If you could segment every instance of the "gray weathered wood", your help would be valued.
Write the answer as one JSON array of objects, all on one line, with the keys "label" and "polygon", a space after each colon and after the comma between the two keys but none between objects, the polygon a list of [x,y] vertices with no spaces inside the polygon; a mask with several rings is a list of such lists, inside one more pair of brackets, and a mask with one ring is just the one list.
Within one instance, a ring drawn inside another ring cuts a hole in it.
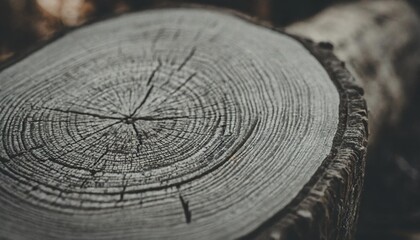
[{"label": "gray weathered wood", "polygon": [[296,23],[287,28],[288,32],[308,37],[314,40],[331,42],[334,46],[334,52],[341,60],[345,61],[346,65],[355,77],[359,85],[364,88],[369,111],[370,144],[374,143],[377,136],[383,127],[396,124],[400,117],[402,111],[406,105],[419,81],[418,76],[420,64],[420,20],[417,14],[406,1],[391,0],[383,1],[366,1],[356,4],[345,4],[332,7],[308,20]]},{"label": "gray weathered wood", "polygon": [[[354,85],[349,74],[332,54],[328,44],[318,45],[232,15],[209,10],[180,8],[153,10],[125,15],[75,30],[0,72],[0,203],[1,235],[11,239],[163,239],[229,239],[242,237],[285,238],[299,233],[317,238],[332,237],[351,238],[357,213],[357,195],[360,190],[366,143],[366,114],[360,88]],[[319,208],[334,209],[328,217]],[[344,229],[336,229],[333,223],[345,224]],[[317,225],[306,226],[305,219],[312,223],[314,218]],[[296,219],[303,219],[302,223],[295,224]]]}]

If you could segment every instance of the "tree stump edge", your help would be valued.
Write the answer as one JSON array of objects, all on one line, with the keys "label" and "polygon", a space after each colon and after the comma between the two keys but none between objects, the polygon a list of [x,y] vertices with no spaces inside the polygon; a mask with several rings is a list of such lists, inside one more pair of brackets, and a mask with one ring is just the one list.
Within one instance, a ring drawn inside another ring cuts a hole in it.
[{"label": "tree stump edge", "polygon": [[[354,239],[356,228],[365,171],[367,147],[368,143],[368,121],[367,106],[363,97],[364,91],[355,81],[351,74],[345,67],[345,63],[338,59],[333,53],[334,46],[327,42],[316,43],[310,39],[293,34],[288,34],[303,44],[318,60],[325,68],[336,85],[340,93],[340,123],[334,142],[334,146],[330,154],[324,161],[321,167],[299,194],[284,210],[271,219],[264,225],[243,239],[350,239]],[[278,31],[283,32],[279,29],[272,28]]]}]

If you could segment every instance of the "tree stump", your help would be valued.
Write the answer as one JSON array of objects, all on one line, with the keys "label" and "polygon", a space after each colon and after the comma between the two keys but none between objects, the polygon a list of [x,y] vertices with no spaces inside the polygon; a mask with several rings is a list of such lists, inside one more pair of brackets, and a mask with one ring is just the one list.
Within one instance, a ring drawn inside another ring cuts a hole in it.
[{"label": "tree stump", "polygon": [[274,28],[235,13],[197,8],[164,8],[129,14],[96,23],[71,32],[22,59],[5,65],[0,73],[0,204],[0,235],[7,239],[216,239],[254,238],[291,239],[349,239],[353,236],[362,181],[367,139],[367,117],[362,92],[341,62],[333,56],[330,43],[319,44],[284,33]]}]

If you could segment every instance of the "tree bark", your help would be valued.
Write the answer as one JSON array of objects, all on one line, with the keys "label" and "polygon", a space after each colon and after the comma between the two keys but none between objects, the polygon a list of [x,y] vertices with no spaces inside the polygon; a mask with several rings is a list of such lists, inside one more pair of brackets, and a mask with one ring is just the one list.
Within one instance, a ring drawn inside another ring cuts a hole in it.
[{"label": "tree bark", "polygon": [[129,14],[90,25],[69,33],[19,61],[10,62],[0,71],[0,173],[0,232],[3,237],[13,239],[164,239],[233,239],[237,238],[312,239],[349,239],[353,236],[362,181],[367,141],[367,116],[361,88],[357,86],[342,62],[334,57],[330,44],[319,44],[286,34],[274,28],[237,14],[199,8],[167,8]]},{"label": "tree bark", "polygon": [[[347,65],[364,89],[369,111],[369,123],[370,129],[368,162],[366,172],[366,181],[361,209],[359,233],[361,239],[396,239],[398,234],[403,235],[403,230],[412,228],[419,229],[418,205],[419,199],[418,188],[419,184],[416,148],[417,138],[416,127],[410,127],[410,116],[415,116],[418,98],[414,99],[415,91],[419,89],[420,49],[420,21],[417,15],[405,1],[367,1],[359,5],[362,6],[360,13],[356,14],[354,5],[346,5],[329,8],[322,13],[306,21],[294,24],[287,29],[291,32],[313,38],[319,41],[331,41],[335,46],[335,52],[339,58],[346,61]],[[405,121],[401,122],[401,118],[406,112]]]}]

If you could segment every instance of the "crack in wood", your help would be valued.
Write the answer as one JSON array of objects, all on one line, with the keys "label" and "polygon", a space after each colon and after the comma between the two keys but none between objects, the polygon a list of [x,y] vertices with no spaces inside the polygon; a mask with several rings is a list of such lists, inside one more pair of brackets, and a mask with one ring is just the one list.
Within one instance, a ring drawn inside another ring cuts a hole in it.
[{"label": "crack in wood", "polygon": [[44,109],[57,112],[64,113],[71,113],[80,115],[84,115],[98,118],[103,119],[120,120],[121,120],[121,117],[115,117],[103,115],[92,113],[85,112],[73,110],[67,109],[69,110],[64,110],[56,108],[42,107],[40,108]]},{"label": "crack in wood", "polygon": [[181,84],[168,95],[165,98],[165,99],[160,102],[159,105],[161,105],[166,102],[166,101],[183,87],[192,79],[197,75],[197,72],[195,72],[192,74]]},{"label": "crack in wood", "polygon": [[90,168],[92,169],[89,170],[92,176],[93,176],[99,171],[94,168],[99,164],[99,163],[106,155],[109,151],[109,147],[107,146],[106,145],[104,153],[102,154],[101,155],[93,164]]},{"label": "crack in wood", "polygon": [[169,120],[186,119],[191,119],[191,117],[187,116],[170,116],[166,117],[148,116],[142,116],[138,117],[132,118],[135,122],[135,120],[155,121],[162,121]]},{"label": "crack in wood", "polygon": [[154,78],[154,77],[157,72],[161,68],[162,64],[161,60],[159,58],[158,60],[158,65],[153,71],[148,80],[146,85],[149,86],[151,82]]},{"label": "crack in wood", "polygon": [[136,135],[136,138],[138,142],[137,147],[136,149],[138,153],[140,152],[140,148],[142,144],[142,139],[141,135],[134,122],[132,123],[131,124],[131,125],[133,128]]},{"label": "crack in wood", "polygon": [[193,47],[189,54],[179,67],[178,67],[177,71],[183,70],[182,69],[187,63],[188,62],[191,60],[194,55],[196,51],[196,47]]},{"label": "crack in wood", "polygon": [[192,214],[189,208],[189,201],[185,201],[181,194],[180,193],[179,198],[184,212],[185,218],[186,223],[189,224],[191,221]]},{"label": "crack in wood", "polygon": [[128,180],[126,180],[126,174],[124,174],[123,177],[122,181],[123,185],[123,188],[121,192],[120,193],[120,198],[118,202],[122,202],[124,199],[124,195],[128,184]]},{"label": "crack in wood", "polygon": [[151,86],[150,86],[146,93],[146,94],[140,103],[128,117],[130,117],[130,118],[134,116],[137,112],[144,104],[150,95],[154,87],[153,85]]}]

